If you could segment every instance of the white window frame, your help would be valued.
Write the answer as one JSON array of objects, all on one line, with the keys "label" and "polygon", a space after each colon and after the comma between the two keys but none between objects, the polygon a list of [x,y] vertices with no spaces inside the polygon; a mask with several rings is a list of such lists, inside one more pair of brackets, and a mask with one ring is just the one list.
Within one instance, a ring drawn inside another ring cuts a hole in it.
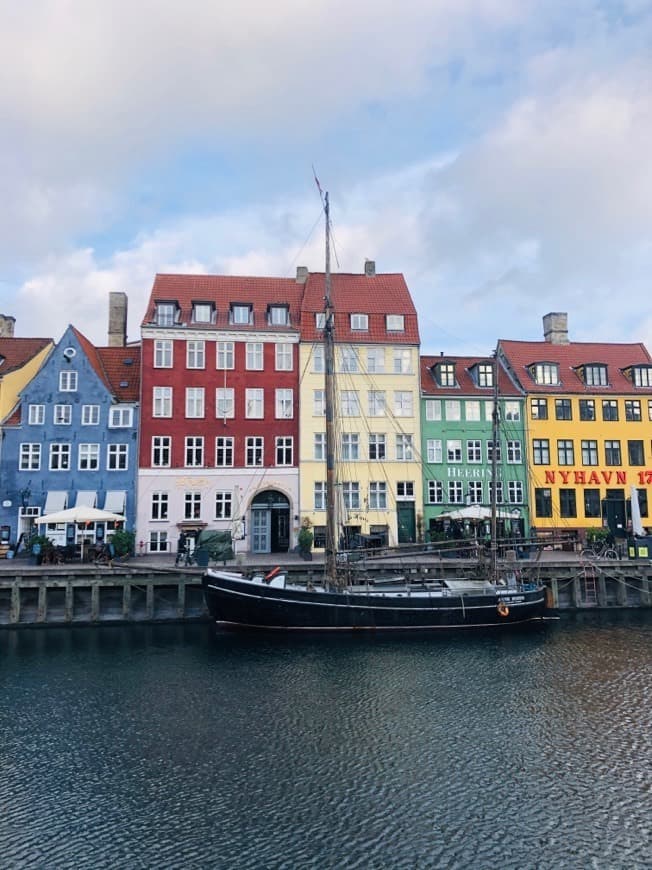
[{"label": "white window frame", "polygon": [[268,323],[273,326],[289,326],[289,310],[287,305],[269,305]]},{"label": "white window frame", "polygon": [[71,447],[70,443],[55,443],[49,445],[49,462],[48,469],[54,472],[71,471]]},{"label": "white window frame", "polygon": [[435,421],[442,421],[442,411],[441,400],[437,399],[426,399],[425,404],[425,414],[426,420],[430,422]]},{"label": "white window frame", "polygon": [[385,372],[385,347],[367,347],[366,352],[366,358],[367,372],[370,374],[381,374]]},{"label": "white window frame", "polygon": [[95,471],[99,469],[100,465],[100,443],[80,443],[78,446],[78,465],[77,467],[79,471]]},{"label": "white window frame", "polygon": [[321,511],[326,510],[326,482],[322,481],[315,481],[313,488],[313,495],[314,511]]},{"label": "white window frame", "polygon": [[451,504],[464,504],[464,499],[463,485],[462,481],[456,480],[448,480],[448,502]]},{"label": "white window frame", "polygon": [[55,404],[53,407],[53,425],[61,425],[70,426],[72,423],[72,404]]},{"label": "white window frame", "polygon": [[28,425],[44,425],[45,421],[45,404],[30,404],[28,410]]},{"label": "white window frame", "polygon": [[387,510],[387,483],[384,481],[369,481],[369,509],[374,510]]},{"label": "white window frame", "polygon": [[292,419],[294,416],[294,398],[293,389],[289,388],[277,388],[275,391],[275,419]]},{"label": "white window frame", "polygon": [[194,490],[184,492],[184,520],[200,520],[202,511],[202,496],[201,492]]},{"label": "white window frame", "polygon": [[394,400],[394,414],[396,417],[407,418],[411,418],[414,416],[413,393],[410,391],[394,391],[393,402]]},{"label": "white window frame", "polygon": [[245,440],[245,467],[263,467],[264,463],[264,438],[260,436],[247,436]]},{"label": "white window frame", "polygon": [[275,371],[293,371],[293,344],[285,342],[287,343],[276,343],[275,348]]},{"label": "white window frame", "polygon": [[39,471],[41,467],[42,445],[37,442],[24,442],[20,444],[19,453],[19,471]]},{"label": "white window frame", "polygon": [[246,370],[255,371],[260,371],[264,370],[264,342],[246,342],[246,361],[245,366]]},{"label": "white window frame", "polygon": [[99,425],[100,421],[100,406],[96,404],[83,404],[81,408],[81,426]]},{"label": "white window frame", "polygon": [[325,390],[321,389],[313,390],[313,416],[321,417],[325,416],[325,411],[326,397]]},{"label": "white window frame", "polygon": [[124,471],[128,470],[129,456],[129,444],[116,443],[107,445],[106,464],[107,471]]},{"label": "white window frame", "polygon": [[186,419],[203,419],[205,416],[205,391],[204,387],[185,387],[185,415]]},{"label": "white window frame", "polygon": [[214,515],[214,520],[224,520],[231,519],[233,506],[233,493],[229,491],[215,491],[214,508],[215,508]]},{"label": "white window frame", "polygon": [[209,303],[198,302],[193,304],[192,318],[194,323],[207,324],[211,324],[213,320],[213,306]]},{"label": "white window frame", "polygon": [[313,459],[317,461],[325,461],[326,457],[326,436],[324,432],[314,433],[313,440]]},{"label": "white window frame", "polygon": [[312,373],[325,373],[325,349],[323,345],[318,344],[313,346],[311,353],[312,361]]},{"label": "white window frame", "polygon": [[173,341],[170,339],[154,339],[153,368],[162,369],[173,368]]},{"label": "white window frame", "polygon": [[130,428],[133,424],[133,408],[130,406],[118,406],[112,406],[109,411],[109,428]]},{"label": "white window frame", "polygon": [[369,457],[369,461],[385,461],[387,454],[387,441],[385,433],[369,433],[368,447]]},{"label": "white window frame", "polygon": [[276,436],[275,441],[275,464],[280,467],[291,466],[293,465],[293,436]]},{"label": "white window frame", "polygon": [[264,419],[264,388],[246,388],[245,393],[245,417],[248,419]]},{"label": "white window frame", "polygon": [[160,302],[156,304],[156,325],[164,327],[172,326],[176,322],[177,308],[173,303]]},{"label": "white window frame", "polygon": [[252,321],[252,309],[250,304],[236,304],[231,304],[231,311],[230,322],[235,325],[249,325]]},{"label": "white window frame", "polygon": [[186,365],[187,369],[196,370],[202,370],[206,368],[205,345],[205,341],[200,339],[190,339],[186,341]]},{"label": "white window frame", "polygon": [[428,463],[439,464],[443,463],[443,446],[442,439],[427,439],[426,444],[426,454]]},{"label": "white window frame", "polygon": [[359,417],[360,415],[359,395],[357,390],[342,390],[340,394],[340,399],[341,417]]},{"label": "white window frame", "polygon": [[151,443],[151,467],[169,468],[171,464],[171,459],[172,441],[171,436],[152,436]]},{"label": "white window frame", "polygon": [[216,419],[231,419],[235,417],[235,393],[234,388],[228,387],[217,387],[215,397]]},{"label": "white window frame", "polygon": [[74,370],[62,370],[59,374],[59,392],[76,392],[78,389],[78,373]]},{"label": "white window frame", "polygon": [[204,466],[204,440],[203,436],[190,436],[185,436],[184,447],[184,467],[189,468],[200,468]]},{"label": "white window frame", "polygon": [[414,443],[412,434],[401,433],[396,435],[396,444],[395,448],[397,461],[414,461]]},{"label": "white window frame", "polygon": [[216,341],[216,370],[233,370],[235,366],[235,347],[233,341]]},{"label": "white window frame", "polygon": [[234,438],[231,436],[217,436],[215,440],[215,468],[233,467],[234,463]]},{"label": "white window frame", "polygon": [[412,364],[412,351],[408,348],[393,348],[393,374],[411,374],[413,369]]},{"label": "white window frame", "polygon": [[360,313],[350,313],[350,327],[352,331],[368,331],[368,314]]},{"label": "white window frame", "polygon": [[389,332],[405,332],[405,319],[403,314],[386,314],[386,330]]},{"label": "white window frame", "polygon": [[151,493],[150,506],[150,520],[155,522],[158,521],[165,521],[168,519],[169,511],[169,493],[164,491],[155,491]]},{"label": "white window frame", "polygon": [[156,386],[152,388],[152,417],[157,418],[172,418],[172,411],[173,391],[171,386]]},{"label": "white window frame", "polygon": [[450,464],[458,464],[462,463],[462,439],[449,439],[446,443],[447,462]]},{"label": "white window frame", "polygon": [[341,433],[341,457],[342,461],[358,461],[360,457],[359,444],[359,433]]}]

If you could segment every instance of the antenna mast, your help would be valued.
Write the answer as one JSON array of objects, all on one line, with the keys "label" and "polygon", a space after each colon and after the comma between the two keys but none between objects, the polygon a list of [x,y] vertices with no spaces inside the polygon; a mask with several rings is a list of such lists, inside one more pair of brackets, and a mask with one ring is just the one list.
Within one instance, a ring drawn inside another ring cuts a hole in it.
[{"label": "antenna mast", "polygon": [[325,390],[325,403],[326,471],[326,530],[325,571],[327,584],[338,587],[336,556],[337,519],[336,512],[335,449],[335,435],[334,416],[335,412],[334,353],[334,316],[331,295],[330,244],[330,222],[329,195],[326,191],[324,198],[325,224],[325,285],[324,308],[325,315],[324,326]]}]

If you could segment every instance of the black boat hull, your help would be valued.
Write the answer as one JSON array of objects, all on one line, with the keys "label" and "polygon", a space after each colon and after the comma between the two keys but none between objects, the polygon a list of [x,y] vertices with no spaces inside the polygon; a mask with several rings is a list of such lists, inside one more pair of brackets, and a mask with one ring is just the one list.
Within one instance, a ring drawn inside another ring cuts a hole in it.
[{"label": "black boat hull", "polygon": [[243,628],[316,631],[355,630],[380,630],[417,631],[440,629],[507,627],[542,619],[547,613],[545,588],[534,585],[520,589],[485,593],[444,594],[440,591],[425,592],[421,591],[385,592],[348,591],[338,592],[275,587],[250,580],[219,576],[219,572],[208,572],[203,579],[205,599],[211,617],[221,625]]}]

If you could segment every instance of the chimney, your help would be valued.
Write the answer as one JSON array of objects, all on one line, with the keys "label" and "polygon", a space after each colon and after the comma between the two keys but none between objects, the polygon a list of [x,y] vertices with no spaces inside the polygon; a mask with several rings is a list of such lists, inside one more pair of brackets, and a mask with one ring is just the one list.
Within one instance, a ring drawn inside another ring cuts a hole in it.
[{"label": "chimney", "polygon": [[108,347],[122,347],[126,346],[127,340],[127,294],[121,291],[109,292]]},{"label": "chimney", "polygon": [[564,312],[555,312],[545,315],[543,318],[544,338],[546,342],[557,345],[565,345],[569,344],[568,331],[568,315]]},{"label": "chimney", "polygon": [[374,260],[365,259],[364,272],[365,276],[370,277],[375,276],[376,272],[376,265]]},{"label": "chimney", "polygon": [[303,266],[297,266],[296,273],[296,283],[301,284],[305,284],[309,275],[309,271],[307,267]]},{"label": "chimney", "polygon": [[0,314],[0,337],[6,337],[10,338],[14,337],[15,318],[11,316],[8,316]]}]

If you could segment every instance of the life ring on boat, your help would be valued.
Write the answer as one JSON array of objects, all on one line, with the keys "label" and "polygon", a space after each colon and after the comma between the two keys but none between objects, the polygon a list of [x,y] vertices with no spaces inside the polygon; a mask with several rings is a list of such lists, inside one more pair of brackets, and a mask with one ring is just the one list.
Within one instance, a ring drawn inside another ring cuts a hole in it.
[{"label": "life ring on boat", "polygon": [[497,608],[498,615],[504,618],[509,615],[509,607],[502,601],[498,603]]},{"label": "life ring on boat", "polygon": [[276,566],[276,567],[272,569],[265,575],[263,579],[265,583],[269,583],[275,576],[279,574],[281,570],[280,566]]}]

